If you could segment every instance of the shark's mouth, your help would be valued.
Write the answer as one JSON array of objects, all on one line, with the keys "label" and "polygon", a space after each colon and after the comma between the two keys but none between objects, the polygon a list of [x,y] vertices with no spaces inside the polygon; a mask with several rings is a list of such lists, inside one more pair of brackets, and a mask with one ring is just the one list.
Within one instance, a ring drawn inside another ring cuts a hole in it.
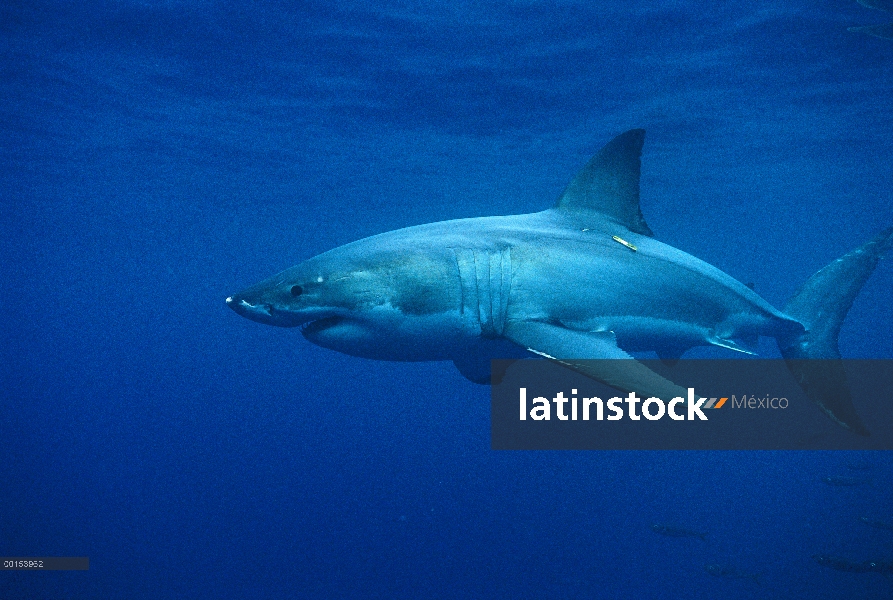
[{"label": "shark's mouth", "polygon": [[301,333],[305,336],[312,336],[320,333],[325,330],[337,325],[343,321],[345,317],[335,316],[330,316],[303,324],[301,327]]},{"label": "shark's mouth", "polygon": [[300,314],[278,308],[270,303],[260,302],[253,304],[237,296],[232,296],[226,299],[226,304],[237,313],[244,317],[257,322],[270,325],[287,328],[296,327],[302,324],[306,317],[302,317]]}]

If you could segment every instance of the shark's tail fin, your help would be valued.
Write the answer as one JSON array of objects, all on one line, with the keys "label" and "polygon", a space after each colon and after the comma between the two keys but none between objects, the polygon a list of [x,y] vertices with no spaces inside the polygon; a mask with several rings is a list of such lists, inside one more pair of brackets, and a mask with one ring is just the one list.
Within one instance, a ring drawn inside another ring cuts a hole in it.
[{"label": "shark's tail fin", "polygon": [[784,308],[784,312],[803,324],[805,331],[793,339],[779,340],[780,351],[801,387],[833,420],[860,435],[868,435],[868,431],[861,422],[852,404],[838,347],[838,337],[842,323],[854,300],[880,259],[893,243],[893,228],[888,228],[872,240],[831,263],[812,276],[791,299]]},{"label": "shark's tail fin", "polygon": [[893,228],[888,228],[872,240],[831,263],[813,275],[784,306],[784,312],[802,323],[807,331],[791,344],[780,350],[785,358],[831,359],[840,357],[837,345],[838,336],[844,319],[859,292],[882,256],[893,244]]}]

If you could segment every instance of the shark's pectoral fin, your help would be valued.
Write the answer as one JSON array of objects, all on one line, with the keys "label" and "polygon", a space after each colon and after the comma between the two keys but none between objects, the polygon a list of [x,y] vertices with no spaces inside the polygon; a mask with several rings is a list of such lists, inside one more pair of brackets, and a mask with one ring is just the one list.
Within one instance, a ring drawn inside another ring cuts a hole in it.
[{"label": "shark's pectoral fin", "polygon": [[648,368],[618,347],[615,335],[611,332],[581,332],[546,323],[532,322],[511,322],[506,326],[505,337],[535,353],[610,386],[626,392],[635,392],[643,397],[657,397],[667,400],[676,397],[686,397],[686,391]]}]

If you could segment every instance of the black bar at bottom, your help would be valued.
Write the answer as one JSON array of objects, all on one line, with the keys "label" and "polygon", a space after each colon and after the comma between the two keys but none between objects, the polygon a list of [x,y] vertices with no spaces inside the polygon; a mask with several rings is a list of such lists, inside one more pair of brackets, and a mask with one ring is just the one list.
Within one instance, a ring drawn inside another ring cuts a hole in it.
[{"label": "black bar at bottom", "polygon": [[89,570],[89,557],[0,557],[0,570],[19,570],[38,571],[61,570]]}]

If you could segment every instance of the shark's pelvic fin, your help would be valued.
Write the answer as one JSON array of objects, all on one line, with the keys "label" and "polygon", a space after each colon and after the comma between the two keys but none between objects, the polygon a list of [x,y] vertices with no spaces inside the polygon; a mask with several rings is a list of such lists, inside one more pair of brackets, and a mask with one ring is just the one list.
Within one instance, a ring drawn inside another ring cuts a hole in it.
[{"label": "shark's pelvic fin", "polygon": [[[468,348],[459,356],[453,359],[453,363],[462,375],[471,382],[484,385],[496,384],[500,383],[505,373],[509,360],[531,357],[530,353],[505,339],[483,340]],[[491,372],[491,359],[498,356],[506,360],[495,366],[498,370]]]},{"label": "shark's pelvic fin", "polygon": [[453,360],[454,365],[465,378],[474,383],[488,386],[491,382],[491,373],[489,360],[486,361],[476,356],[471,358],[465,357],[457,358]]},{"label": "shark's pelvic fin", "polygon": [[547,358],[605,384],[625,392],[635,392],[643,397],[658,397],[667,401],[675,397],[687,397],[685,390],[651,370],[618,347],[613,332],[581,332],[542,322],[524,321],[507,324],[505,335],[508,339],[536,354]]},{"label": "shark's pelvic fin", "polygon": [[656,349],[656,353],[661,361],[668,367],[673,367],[678,363],[684,353],[691,348],[687,345],[682,345],[674,346],[666,346]]},{"label": "shark's pelvic fin", "polygon": [[779,340],[779,348],[790,369],[808,396],[836,422],[861,435],[868,435],[868,431],[861,421],[853,405],[838,347],[838,336],[844,319],[859,292],[879,261],[893,244],[893,228],[889,228],[867,243],[831,263],[812,276],[791,299],[784,308],[785,313],[802,323],[805,330],[794,339]]},{"label": "shark's pelvic fin", "polygon": [[601,213],[636,233],[654,236],[646,223],[640,209],[639,185],[641,166],[641,154],[645,133],[644,129],[633,129],[618,136],[608,143],[590,160],[570,183],[558,201],[556,208],[564,211],[580,213],[585,221],[585,212]]}]

